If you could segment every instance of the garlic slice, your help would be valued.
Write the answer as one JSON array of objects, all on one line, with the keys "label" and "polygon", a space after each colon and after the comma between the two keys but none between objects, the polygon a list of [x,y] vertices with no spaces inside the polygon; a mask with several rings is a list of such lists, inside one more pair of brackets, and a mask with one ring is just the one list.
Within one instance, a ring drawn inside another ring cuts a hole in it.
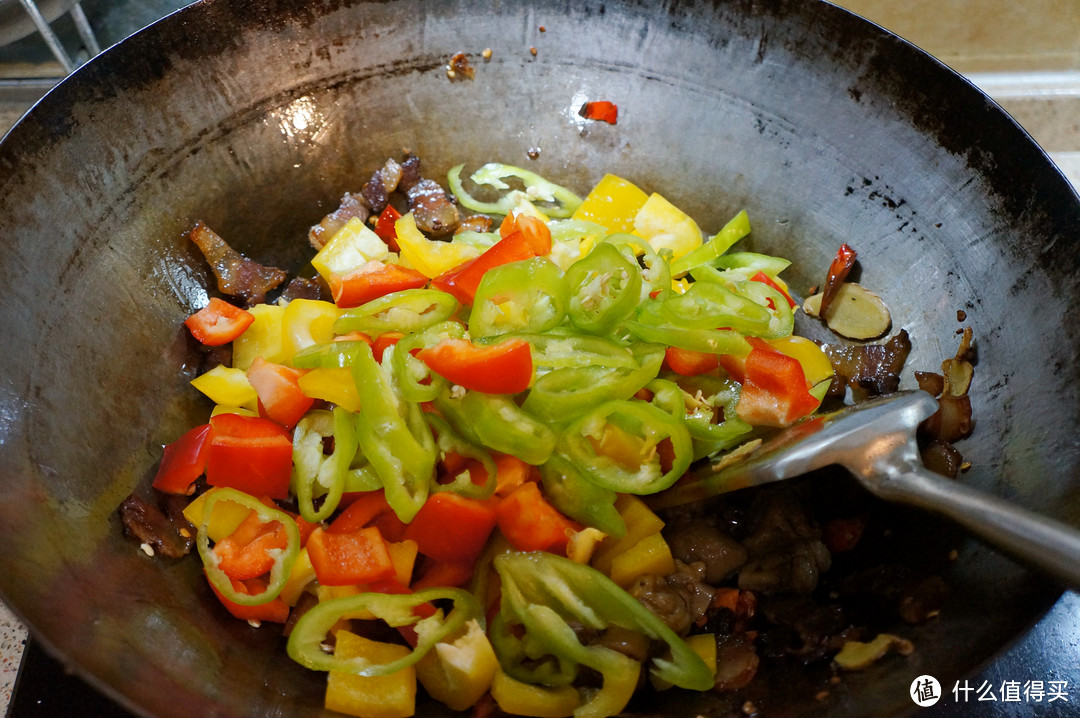
[{"label": "garlic slice", "polygon": [[[846,282],[841,285],[828,311],[828,316],[824,317],[826,323],[833,332],[847,338],[857,340],[870,340],[884,335],[891,326],[891,315],[884,301],[875,293],[859,284]],[[818,293],[804,300],[803,308],[807,315],[815,317],[819,316],[823,293]]]}]

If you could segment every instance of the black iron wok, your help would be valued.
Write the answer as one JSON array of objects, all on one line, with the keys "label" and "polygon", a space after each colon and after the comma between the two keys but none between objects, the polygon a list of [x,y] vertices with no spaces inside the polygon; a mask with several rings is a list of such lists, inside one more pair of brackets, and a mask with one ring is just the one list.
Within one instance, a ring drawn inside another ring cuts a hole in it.
[{"label": "black iron wok", "polygon": [[[0,145],[0,260],[6,284],[0,302],[4,350],[0,363],[0,592],[43,644],[119,701],[150,716],[319,715],[324,680],[289,663],[273,630],[255,630],[226,616],[199,578],[197,562],[150,560],[121,534],[115,508],[134,487],[149,481],[162,446],[206,414],[187,384],[192,371],[179,321],[199,305],[211,279],[183,233],[201,218],[250,257],[295,269],[306,261],[305,231],[386,158],[410,147],[435,177],[457,162],[502,161],[526,166],[584,191],[607,170],[663,193],[713,231],[742,207],[756,223],[750,248],[796,259],[788,280],[799,293],[814,285],[840,241],[850,241],[860,253],[863,283],[878,290],[916,343],[907,367],[932,369],[955,351],[958,309],[974,329],[979,361],[972,393],[978,431],[961,447],[973,466],[961,480],[1074,524],[1080,524],[1080,333],[1070,311],[1080,299],[1080,199],[1035,143],[995,105],[959,77],[907,43],[833,6],[810,0],[559,2],[204,0],[149,28],[90,62],[43,99]],[[946,577],[954,590],[939,620],[906,632],[917,652],[850,677],[823,702],[794,690],[776,692],[762,707],[770,715],[889,715],[914,709],[907,690],[914,676],[932,673],[946,686],[990,660],[1031,625],[1061,591],[975,542],[959,540]],[[708,696],[671,695],[668,715],[723,714],[728,704]],[[575,112],[585,99],[607,99],[619,104],[618,125],[585,122]],[[455,52],[469,53],[476,78],[451,82],[443,67]]]}]

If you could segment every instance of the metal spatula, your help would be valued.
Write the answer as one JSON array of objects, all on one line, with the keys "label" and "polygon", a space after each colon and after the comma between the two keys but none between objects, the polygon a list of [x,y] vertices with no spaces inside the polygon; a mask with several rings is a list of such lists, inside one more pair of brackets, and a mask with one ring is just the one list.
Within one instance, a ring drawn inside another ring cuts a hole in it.
[{"label": "metal spatula", "polygon": [[712,465],[687,476],[671,488],[650,498],[653,509],[682,505],[743,488],[791,478],[831,465],[840,465],[850,471],[864,487],[883,500],[912,505],[941,514],[968,529],[974,535],[1021,562],[1044,571],[1074,590],[1080,589],[1080,530],[928,471],[921,462],[915,436],[917,425],[936,411],[937,401],[924,391],[897,393],[793,425],[762,445],[742,461],[729,466]]}]

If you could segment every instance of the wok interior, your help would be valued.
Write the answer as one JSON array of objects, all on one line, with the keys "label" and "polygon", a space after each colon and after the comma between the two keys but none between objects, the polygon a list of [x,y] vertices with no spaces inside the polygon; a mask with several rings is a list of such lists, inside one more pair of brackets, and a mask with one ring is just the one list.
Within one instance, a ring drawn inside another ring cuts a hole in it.
[{"label": "wok interior", "polygon": [[[755,226],[746,248],[795,259],[785,276],[798,294],[814,284],[841,241],[859,250],[862,282],[881,294],[916,345],[907,367],[933,370],[956,349],[957,310],[965,310],[979,349],[973,396],[977,433],[961,447],[973,466],[961,479],[1072,523],[1080,523],[1076,452],[1078,340],[1064,313],[1076,299],[1077,248],[1067,230],[1080,225],[1077,197],[1037,147],[1001,112],[967,84],[915,49],[834,7],[815,2],[433,3],[310,3],[203,0],[105,53],[48,95],[0,147],[0,214],[7,285],[2,301],[6,345],[0,387],[0,461],[6,485],[0,500],[0,590],[44,643],[127,705],[154,715],[319,715],[324,681],[287,660],[274,629],[254,630],[224,614],[200,578],[197,562],[150,560],[122,536],[114,509],[135,486],[148,482],[164,444],[204,417],[206,409],[187,384],[194,370],[179,322],[200,304],[211,279],[183,233],[201,218],[237,248],[260,261],[298,270],[309,256],[305,231],[388,157],[410,148],[433,178],[463,160],[469,170],[488,160],[520,164],[584,193],[606,171],[668,196],[711,233],[744,207]],[[917,653],[850,677],[825,705],[794,689],[770,694],[769,714],[887,715],[911,709],[907,689],[913,677],[930,672],[945,685],[987,661],[1043,613],[1056,589],[976,543],[941,542],[960,553],[946,573],[953,593],[939,620],[917,629],[901,627]],[[677,694],[659,711],[674,715],[725,710],[716,697]],[[575,112],[585,99],[617,102],[618,125],[585,122]],[[443,66],[456,51],[468,53],[477,72],[472,80],[450,81]],[[936,531],[934,520],[915,513],[905,520]]]}]

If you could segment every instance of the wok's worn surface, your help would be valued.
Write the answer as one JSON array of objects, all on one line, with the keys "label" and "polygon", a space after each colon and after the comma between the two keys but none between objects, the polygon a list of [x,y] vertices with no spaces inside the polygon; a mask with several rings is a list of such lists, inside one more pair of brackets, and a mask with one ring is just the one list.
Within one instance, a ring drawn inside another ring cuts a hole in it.
[{"label": "wok's worn surface", "polygon": [[[122,537],[114,509],[133,488],[149,480],[163,445],[201,418],[179,321],[202,303],[209,276],[183,233],[201,218],[247,255],[294,270],[306,259],[305,231],[388,157],[407,147],[422,156],[432,177],[461,161],[519,163],[583,192],[606,171],[663,193],[712,231],[743,207],[756,223],[749,248],[794,258],[789,283],[805,293],[842,240],[858,247],[864,283],[875,288],[916,342],[908,367],[933,369],[956,349],[957,311],[963,309],[979,343],[976,382],[971,391],[978,428],[962,449],[974,466],[961,480],[1074,524],[1080,523],[1080,451],[1075,440],[1080,404],[1080,336],[1068,312],[1078,299],[1080,200],[1033,142],[989,100],[929,57],[869,24],[826,4],[804,0],[566,2],[294,2],[290,0],[203,0],[94,59],[45,98],[0,146],[0,261],[6,281],[0,314],[5,351],[0,360],[0,591],[40,637],[113,695],[151,715],[320,715],[323,680],[287,660],[274,633],[228,619],[198,577],[197,563],[150,560]],[[1057,594],[1051,586],[973,542],[962,542],[948,577],[953,595],[940,620],[909,633],[917,653],[850,678],[823,704],[793,689],[770,697],[769,715],[886,715],[912,709],[907,690],[914,676],[930,673],[946,685],[990,659],[1042,613]],[[714,696],[671,695],[668,715],[724,714],[731,707]],[[619,104],[619,124],[589,123],[576,114],[581,102],[598,98]],[[444,65],[457,52],[468,53],[477,72],[472,80],[448,80]]]}]

